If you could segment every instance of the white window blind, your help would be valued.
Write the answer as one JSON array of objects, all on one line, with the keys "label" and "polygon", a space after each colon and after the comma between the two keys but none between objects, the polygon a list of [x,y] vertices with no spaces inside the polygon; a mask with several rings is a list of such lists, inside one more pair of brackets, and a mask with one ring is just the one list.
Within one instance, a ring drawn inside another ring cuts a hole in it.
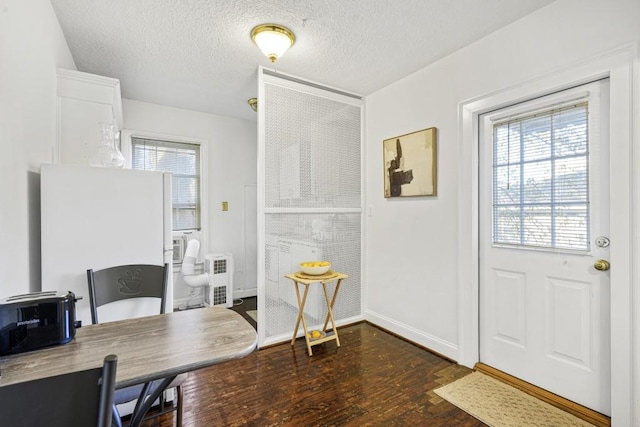
[{"label": "white window blind", "polygon": [[584,102],[496,123],[493,127],[493,238],[495,244],[584,251],[589,250],[588,125],[588,103]]},{"label": "white window blind", "polygon": [[132,169],[151,170],[169,172],[173,173],[173,225],[174,231],[200,229],[200,146],[196,144],[168,141],[164,141],[133,137],[131,141],[132,151]]}]

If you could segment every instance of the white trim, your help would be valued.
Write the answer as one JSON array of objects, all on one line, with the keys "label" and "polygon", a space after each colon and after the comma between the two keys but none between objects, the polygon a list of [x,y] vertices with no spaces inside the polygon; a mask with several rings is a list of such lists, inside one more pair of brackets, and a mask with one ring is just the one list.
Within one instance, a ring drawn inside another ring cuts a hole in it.
[{"label": "white trim", "polygon": [[364,313],[366,320],[372,323],[388,330],[406,339],[440,354],[454,360],[457,358],[459,349],[457,345],[451,342],[447,341],[403,323],[394,320],[386,316],[377,313],[368,309]]},{"label": "white trim", "polygon": [[[298,82],[303,80],[299,79],[297,81],[287,80],[286,77],[280,78],[274,75],[263,73],[264,67],[260,67],[260,75],[263,79],[263,82],[275,86],[282,87],[287,89],[294,90],[326,99],[335,100],[345,104],[361,107],[363,103],[363,100],[339,94],[331,91],[332,88],[327,87],[327,90],[319,89],[319,84],[311,82],[317,86],[308,86]],[[278,73],[287,76],[286,74]],[[259,100],[265,98],[258,98]]]},{"label": "white trim", "polygon": [[111,119],[119,131],[123,126],[123,116],[120,81],[116,79],[73,70],[56,68],[56,137],[51,156],[52,163],[60,163],[62,158],[63,144],[62,138],[63,120],[63,99],[71,99],[93,103],[111,108]]},{"label": "white trim", "polygon": [[62,119],[62,98],[58,95],[56,98],[56,137],[54,145],[52,148],[51,159],[52,163],[56,164],[60,163],[62,146],[62,126],[63,128]]},{"label": "white trim", "polygon": [[233,297],[234,299],[255,297],[257,296],[257,290],[256,288],[252,288],[250,289],[246,289],[236,290],[234,289],[233,293]]},{"label": "white trim", "polygon": [[611,218],[611,257],[614,267],[611,271],[611,339],[612,359],[611,373],[612,425],[617,426],[633,425],[632,420],[638,420],[638,404],[634,398],[638,396],[638,373],[634,364],[638,359],[633,350],[638,348],[637,331],[632,314],[640,309],[640,300],[633,294],[632,279],[638,279],[638,272],[632,261],[640,246],[639,231],[633,220],[638,214],[639,194],[633,184],[638,184],[638,168],[632,168],[632,161],[638,158],[639,140],[633,133],[634,101],[638,101],[638,93],[633,94],[634,67],[638,60],[638,45],[631,44],[527,82],[460,103],[458,116],[460,153],[458,235],[459,257],[458,305],[459,327],[459,348],[457,359],[460,364],[471,367],[479,360],[478,309],[478,291],[479,287],[478,262],[478,116],[505,106],[569,88],[606,77],[610,77],[610,111],[611,171],[610,202],[612,207]]},{"label": "white trim", "polygon": [[257,280],[257,299],[258,319],[257,323],[258,343],[258,349],[268,343],[265,341],[266,335],[266,331],[265,327],[266,323],[265,309],[266,291],[265,287],[266,283],[266,277],[265,266],[266,262],[265,237],[265,229],[266,225],[265,216],[265,193],[266,189],[265,184],[266,179],[265,156],[265,109],[260,107],[261,100],[265,100],[265,77],[262,71],[262,67],[259,67],[258,74],[258,87],[257,150],[257,233],[258,257]]},{"label": "white trim", "polygon": [[[361,105],[363,97],[359,94],[348,92],[338,88],[306,79],[302,79],[290,74],[281,72],[275,69],[259,66],[259,74],[266,77],[265,81],[275,85],[276,83],[286,81],[286,88],[300,88],[306,93],[311,93],[331,99],[336,99],[336,97],[342,102],[346,103],[350,99],[353,104],[357,106]],[[327,93],[331,93],[333,96],[327,96]]]},{"label": "white trim", "polygon": [[[631,134],[633,155],[630,159],[633,165],[640,165],[640,121],[637,117],[640,113],[640,42],[630,54],[631,70],[631,84],[630,116],[636,118],[632,121],[630,130]],[[631,195],[632,201],[632,235],[631,233],[633,255],[632,260],[637,260],[640,249],[640,168],[632,166],[632,191]],[[632,304],[632,325],[637,325],[632,331],[632,350],[633,356],[632,367],[640,367],[640,339],[638,339],[638,327],[640,320],[640,292],[634,292]],[[632,425],[640,426],[640,369],[636,368],[631,373],[633,388],[632,392],[633,421]],[[631,283],[636,284],[640,283],[640,263],[632,261]]]},{"label": "white trim", "polygon": [[367,263],[365,253],[367,247],[367,232],[368,226],[367,222],[368,218],[365,212],[365,206],[367,206],[367,192],[365,189],[365,177],[367,169],[366,156],[366,152],[367,148],[366,143],[366,103],[363,99],[361,110],[361,191],[361,211],[360,215],[361,233],[361,239],[360,243],[361,251],[361,271],[360,273],[361,285],[360,305],[362,314],[368,305],[368,288],[365,284],[367,283]]},{"label": "white trim", "polygon": [[120,82],[118,79],[72,70],[58,68],[56,71],[57,81],[57,95],[58,97],[75,99],[94,102],[111,106],[113,115],[114,123],[119,131],[123,126],[123,117]]},{"label": "white trim", "polygon": [[[201,146],[201,163],[204,158],[202,149],[207,149],[209,141],[206,139],[191,137],[173,135],[127,129],[123,129],[121,132],[121,149],[126,161],[125,168],[131,168],[132,155],[131,146],[131,141],[132,137],[146,139],[159,140],[171,142],[197,144]],[[201,173],[203,169],[204,164],[201,165]]]},{"label": "white trim", "polygon": [[89,83],[95,85],[99,85],[104,86],[108,88],[113,88],[119,85],[119,80],[117,79],[74,70],[59,68],[57,70],[57,77],[74,81],[81,82]]},{"label": "white trim", "polygon": [[[247,278],[248,265],[247,254],[247,232],[245,226],[247,222],[247,208],[246,189],[249,187],[255,187],[257,192],[257,184],[243,184],[243,198],[242,221],[241,238],[242,242],[243,264],[243,277],[244,283],[242,284],[243,288],[233,290],[233,299],[240,298],[253,297],[257,296],[257,283],[256,283],[254,288],[245,287],[248,285]],[[256,282],[257,282],[257,271],[256,273]]]},{"label": "white trim", "polygon": [[507,122],[529,117],[533,116],[539,113],[547,114],[551,111],[574,104],[589,98],[591,94],[588,92],[582,92],[577,95],[574,92],[569,95],[562,93],[548,95],[537,101],[527,102],[525,106],[520,107],[516,106],[510,107],[508,112],[492,116],[488,119],[495,124],[498,122]]}]

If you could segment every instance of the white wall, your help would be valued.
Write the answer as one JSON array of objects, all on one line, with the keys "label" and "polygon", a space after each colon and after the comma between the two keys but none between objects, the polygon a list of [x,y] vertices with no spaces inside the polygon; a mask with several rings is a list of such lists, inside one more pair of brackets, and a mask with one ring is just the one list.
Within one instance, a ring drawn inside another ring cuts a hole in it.
[{"label": "white wall", "polygon": [[56,136],[56,67],[76,69],[75,65],[50,2],[46,0],[0,0],[0,201],[0,297],[40,290],[40,163],[51,162]]},{"label": "white wall", "polygon": [[[458,180],[460,154],[466,141],[459,141],[458,104],[466,100],[493,93],[587,59],[623,44],[637,40],[640,35],[640,2],[636,0],[559,0],[544,8],[426,68],[371,95],[366,98],[366,204],[374,213],[366,219],[365,270],[366,286],[365,317],[402,335],[455,359],[458,355],[458,254],[469,249],[458,247],[458,201],[461,194],[471,195],[471,188],[460,188]],[[383,192],[382,140],[433,126],[438,127],[438,197],[428,198],[384,199]]]},{"label": "white wall", "polygon": [[[208,248],[203,248],[201,253],[232,252],[234,259],[234,289],[257,288],[257,283],[245,283],[243,267],[245,252],[243,234],[244,223],[242,210],[244,185],[256,185],[257,157],[257,130],[255,122],[153,104],[127,99],[123,99],[124,128],[128,130],[146,132],[207,140],[208,159],[204,159],[208,166],[208,218],[203,219],[209,224]],[[188,289],[180,279],[174,283],[174,300],[180,300],[189,296]],[[224,213],[221,209],[222,201],[228,201],[229,210]]]}]

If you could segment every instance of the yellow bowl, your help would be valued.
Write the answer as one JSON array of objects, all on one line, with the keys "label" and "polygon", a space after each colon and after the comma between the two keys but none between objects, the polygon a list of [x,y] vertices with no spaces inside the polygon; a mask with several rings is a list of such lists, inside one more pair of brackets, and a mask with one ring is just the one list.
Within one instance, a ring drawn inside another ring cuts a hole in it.
[{"label": "yellow bowl", "polygon": [[313,275],[320,275],[324,274],[329,270],[331,266],[330,262],[324,261],[308,261],[300,263],[300,267],[302,271],[306,274]]}]

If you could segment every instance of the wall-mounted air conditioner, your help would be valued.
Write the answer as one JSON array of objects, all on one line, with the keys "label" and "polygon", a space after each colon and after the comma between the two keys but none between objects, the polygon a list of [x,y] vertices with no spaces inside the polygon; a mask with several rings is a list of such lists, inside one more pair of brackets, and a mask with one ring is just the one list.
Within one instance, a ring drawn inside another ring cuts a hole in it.
[{"label": "wall-mounted air conditioner", "polygon": [[185,231],[175,231],[172,233],[173,251],[173,261],[174,265],[182,263],[188,242],[195,239],[198,240],[200,239],[200,231],[196,230],[187,230]]},{"label": "wall-mounted air conditioner", "polygon": [[233,258],[231,253],[217,253],[206,255],[204,266],[206,274],[209,274],[209,284],[205,287],[204,304],[208,306],[223,306],[229,308],[233,306],[233,299],[232,295],[233,283]]}]

